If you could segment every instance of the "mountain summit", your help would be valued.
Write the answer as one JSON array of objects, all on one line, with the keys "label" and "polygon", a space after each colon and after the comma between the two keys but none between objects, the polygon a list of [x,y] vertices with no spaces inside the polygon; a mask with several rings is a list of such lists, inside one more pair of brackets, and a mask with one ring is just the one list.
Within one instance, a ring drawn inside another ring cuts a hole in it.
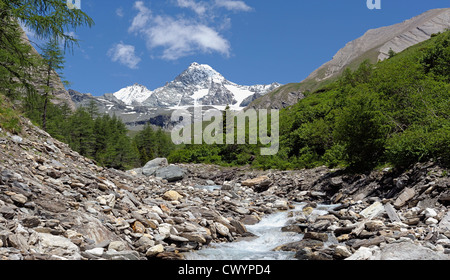
[{"label": "mountain summit", "polygon": [[123,102],[127,105],[132,105],[135,103],[141,103],[150,97],[152,93],[149,89],[142,85],[138,84],[134,84],[134,85],[124,88],[117,92],[113,94],[115,97]]},{"label": "mountain summit", "polygon": [[146,107],[167,108],[177,108],[181,106],[191,106],[199,104],[223,107],[229,105],[234,109],[240,109],[254,99],[263,95],[275,89],[281,85],[277,83],[266,85],[242,86],[229,81],[221,74],[208,65],[194,62],[184,71],[171,82],[162,87],[152,91],[141,85],[136,84],[125,88],[113,94],[118,99],[128,105],[141,105]]}]

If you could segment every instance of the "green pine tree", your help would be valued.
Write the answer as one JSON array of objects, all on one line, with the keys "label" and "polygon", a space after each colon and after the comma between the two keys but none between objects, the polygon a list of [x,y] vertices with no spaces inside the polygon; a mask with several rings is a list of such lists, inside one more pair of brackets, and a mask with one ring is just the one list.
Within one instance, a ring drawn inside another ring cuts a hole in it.
[{"label": "green pine tree", "polygon": [[62,40],[65,48],[73,49],[74,44],[78,44],[78,39],[75,38],[70,31],[76,30],[79,27],[88,25],[90,28],[95,22],[85,13],[80,9],[69,9],[67,5],[67,1],[61,0],[0,0],[0,15],[1,19],[7,19],[14,18],[20,21],[40,39],[45,40],[58,39]]},{"label": "green pine tree", "polygon": [[43,94],[44,100],[42,118],[42,127],[46,132],[47,128],[47,112],[48,104],[54,91],[54,87],[56,82],[61,78],[61,72],[64,67],[64,56],[58,41],[53,39],[46,43],[42,50],[42,55],[44,67],[45,75],[45,84],[41,87],[43,87]]}]

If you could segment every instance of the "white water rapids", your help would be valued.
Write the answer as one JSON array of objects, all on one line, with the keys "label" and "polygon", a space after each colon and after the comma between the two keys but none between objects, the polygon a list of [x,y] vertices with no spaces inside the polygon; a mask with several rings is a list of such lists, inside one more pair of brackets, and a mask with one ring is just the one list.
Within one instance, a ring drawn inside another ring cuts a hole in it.
[{"label": "white water rapids", "polygon": [[[272,251],[273,249],[281,245],[302,240],[303,234],[291,232],[282,232],[281,228],[289,223],[290,216],[289,213],[293,211],[299,211],[303,208],[305,204],[298,204],[294,210],[274,213],[263,218],[258,224],[245,226],[248,231],[256,235],[256,237],[230,243],[213,243],[208,247],[198,251],[185,254],[186,259],[191,260],[287,260],[294,259],[295,252]],[[327,213],[326,209],[331,206],[320,206],[315,209],[312,214],[323,215]]]}]

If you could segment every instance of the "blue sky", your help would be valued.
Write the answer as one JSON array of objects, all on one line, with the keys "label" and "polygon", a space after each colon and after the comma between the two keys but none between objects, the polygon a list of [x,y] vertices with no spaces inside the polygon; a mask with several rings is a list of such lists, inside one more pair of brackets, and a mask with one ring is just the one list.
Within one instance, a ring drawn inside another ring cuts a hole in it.
[{"label": "blue sky", "polygon": [[142,84],[153,90],[172,80],[193,62],[208,64],[221,73],[230,81],[244,85],[300,82],[314,70],[332,58],[334,54],[348,42],[362,36],[367,30],[401,22],[431,9],[448,7],[448,0],[381,0],[381,10],[369,10],[365,0],[219,0],[133,0],[81,0],[81,9],[94,19],[96,25],[91,28],[80,28],[73,32],[80,41],[80,46],[75,48],[73,53],[67,53],[64,77],[71,83],[70,88],[97,96],[115,92],[124,87],[137,83]]}]

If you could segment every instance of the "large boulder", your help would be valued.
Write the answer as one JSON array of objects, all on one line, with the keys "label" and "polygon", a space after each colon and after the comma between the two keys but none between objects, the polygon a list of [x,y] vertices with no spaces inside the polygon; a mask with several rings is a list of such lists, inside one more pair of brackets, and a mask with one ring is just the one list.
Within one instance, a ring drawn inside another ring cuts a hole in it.
[{"label": "large boulder", "polygon": [[261,176],[253,179],[249,179],[242,182],[241,181],[242,186],[252,187],[256,192],[263,192],[269,189],[273,182],[272,181],[268,176]]},{"label": "large boulder", "polygon": [[443,232],[445,232],[450,231],[450,212],[447,212],[446,214],[441,220],[438,226],[439,229]]},{"label": "large boulder", "polygon": [[172,165],[156,170],[155,175],[157,177],[161,177],[159,178],[165,179],[169,182],[175,182],[183,179],[185,175],[185,171],[181,168],[177,166]]},{"label": "large boulder", "polygon": [[440,252],[437,252],[423,246],[418,245],[411,242],[401,242],[397,243],[387,244],[381,251],[380,259],[383,260],[450,260],[450,257]]},{"label": "large boulder", "polygon": [[168,162],[166,158],[155,158],[147,163],[142,169],[142,174],[146,176],[151,176],[155,175],[156,171],[161,168],[168,166]]},{"label": "large boulder", "polygon": [[78,246],[73,243],[67,238],[46,233],[34,233],[32,237],[29,237],[33,240],[34,245],[33,250],[41,254],[45,254],[50,255],[55,258],[61,259],[72,260],[81,260],[80,250]]}]

